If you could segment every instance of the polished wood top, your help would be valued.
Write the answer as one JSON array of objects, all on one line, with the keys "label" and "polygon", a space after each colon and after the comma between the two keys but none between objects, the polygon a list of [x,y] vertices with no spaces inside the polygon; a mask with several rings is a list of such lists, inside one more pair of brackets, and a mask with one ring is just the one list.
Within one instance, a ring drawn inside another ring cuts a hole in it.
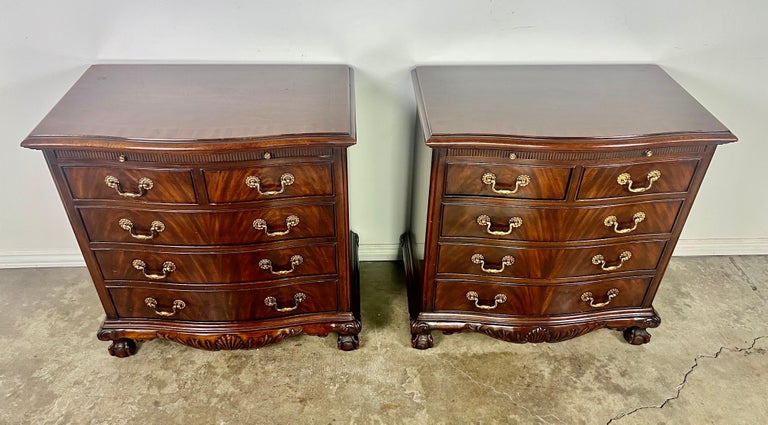
[{"label": "polished wood top", "polygon": [[640,140],[656,140],[669,142],[669,138],[715,139],[720,142],[735,141],[736,137],[657,65],[494,65],[490,66],[418,66],[413,74],[420,116],[427,143],[431,145],[456,145],[469,138],[476,145],[484,139],[491,145],[528,140],[535,145],[537,140],[556,140],[561,147],[568,142],[574,146],[591,142],[618,145]]},{"label": "polished wood top", "polygon": [[23,145],[34,148],[55,147],[104,147],[97,143],[83,143],[84,139],[115,141],[131,141],[130,147],[149,148],[173,144],[191,149],[194,145],[186,142],[203,141],[218,145],[244,139],[297,139],[298,143],[308,144],[314,141],[347,144],[355,142],[354,98],[351,69],[343,65],[144,65],[95,65],[90,67],[61,100],[32,132]]}]

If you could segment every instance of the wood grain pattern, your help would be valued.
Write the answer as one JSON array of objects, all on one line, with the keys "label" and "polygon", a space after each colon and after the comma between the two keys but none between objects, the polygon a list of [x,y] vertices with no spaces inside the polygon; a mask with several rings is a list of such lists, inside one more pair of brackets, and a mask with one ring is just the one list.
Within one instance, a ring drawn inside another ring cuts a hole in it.
[{"label": "wood grain pattern", "polygon": [[[587,283],[556,286],[534,285],[513,285],[491,284],[480,281],[455,281],[437,280],[435,311],[460,311],[482,313],[513,315],[553,315],[596,311],[626,307],[639,307],[650,282],[650,278],[629,278],[627,279],[612,279]],[[580,298],[584,292],[592,292],[595,306],[607,301],[606,293],[613,288],[618,289],[618,294],[608,305],[601,307],[592,307]],[[478,304],[482,306],[492,306],[497,293],[506,296],[506,301],[497,305],[494,310],[485,310],[475,306],[475,302],[467,299],[466,293],[470,291],[476,292],[479,297]]]},{"label": "wood grain pattern", "polygon": [[[499,164],[458,164],[452,163],[447,165],[445,193],[449,195],[473,195],[517,199],[564,199],[571,171],[571,167],[547,167]],[[482,178],[485,173],[492,173],[496,175],[496,189],[514,190],[517,178],[522,175],[530,176],[530,184],[519,188],[515,194],[506,195],[497,193],[492,190],[492,186],[484,183]]]},{"label": "wood grain pattern", "polygon": [[[263,166],[220,170],[208,169],[203,169],[209,201],[213,203],[223,203],[242,202],[266,199],[279,199],[315,195],[333,195],[333,183],[331,169],[331,165],[327,163],[316,164],[306,163],[296,163],[270,166]],[[245,181],[248,176],[257,176],[260,180],[260,192],[281,191],[281,176],[287,173],[293,175],[295,179],[294,183],[285,187],[283,193],[272,195],[262,195],[257,190],[246,185]]]},{"label": "wood grain pattern", "polygon": [[[142,281],[152,281],[145,278],[143,273],[132,266],[133,259],[140,259],[147,264],[147,273],[162,274],[162,264],[167,261],[173,262],[177,269],[160,281],[167,282],[202,284],[248,282],[337,273],[336,249],[335,245],[307,245],[289,248],[267,249],[241,249],[235,252],[219,252],[213,251],[209,253],[187,252],[176,249],[149,250],[143,251],[129,249],[113,250],[94,250],[105,280],[128,279]],[[293,272],[280,275],[272,273],[269,269],[259,268],[259,262],[263,259],[271,260],[275,273],[292,269],[290,258],[295,255],[303,256],[303,262],[295,266]]]},{"label": "wood grain pattern", "polygon": [[[141,203],[155,202],[160,203],[181,203],[190,204],[196,202],[196,196],[193,188],[190,170],[161,170],[149,168],[92,167],[80,166],[71,167],[62,167],[70,190],[74,199],[120,200]],[[153,184],[152,188],[147,190],[144,195],[134,198],[122,197],[115,189],[108,186],[105,182],[107,176],[115,176],[120,181],[120,190],[124,192],[139,193],[138,183],[141,178],[148,178],[152,180]]]},{"label": "wood grain pattern", "polygon": [[[236,245],[310,238],[335,236],[334,215],[334,204],[316,204],[314,205],[291,205],[239,210],[216,210],[203,212],[191,210],[137,209],[85,207],[79,208],[90,242],[129,242],[151,245]],[[120,219],[129,219],[134,225],[134,233],[141,235],[151,235],[150,226],[153,221],[160,221],[166,228],[150,240],[140,240],[133,237],[131,233],[119,226]],[[265,231],[255,229],[253,225],[255,219],[262,219],[266,221],[270,233],[283,232],[287,231],[286,218],[293,215],[299,218],[299,223],[284,235],[268,236]]]},{"label": "wood grain pattern", "polygon": [[[635,164],[622,164],[599,167],[585,167],[584,173],[578,195],[578,199],[613,198],[628,197],[649,194],[676,193],[684,193],[688,191],[694,173],[698,164],[698,160],[679,160],[675,161],[656,162]],[[649,190],[639,193],[634,193],[628,190],[628,185],[622,185],[617,182],[617,177],[623,173],[627,173],[631,176],[633,183],[633,188],[643,188],[649,185],[647,174],[655,170],[662,172],[660,178],[651,185]]]},{"label": "wood grain pattern", "polygon": [[[119,316],[123,318],[147,318],[171,320],[216,321],[235,321],[259,319],[301,314],[336,311],[336,282],[312,282],[299,284],[258,288],[209,291],[192,289],[172,289],[153,286],[110,287],[109,290],[115,303]],[[174,300],[182,300],[186,306],[169,317],[158,316],[154,311],[171,312]],[[288,308],[299,305],[294,311],[281,312],[265,304],[265,298],[270,296],[276,299],[278,308]],[[157,306],[153,308],[146,305],[145,300],[148,296],[157,300]],[[306,294],[306,299],[297,305],[293,297],[298,293]]]},{"label": "wood grain pattern", "polygon": [[[605,244],[594,246],[565,247],[553,248],[524,248],[512,246],[444,243],[440,244],[437,267],[438,273],[469,274],[486,277],[509,277],[533,279],[550,279],[596,275],[609,275],[623,272],[654,271],[667,241],[638,241],[634,242]],[[482,271],[480,264],[473,263],[471,259],[476,253],[484,256],[486,269],[501,269],[502,257],[513,256],[514,264],[505,267],[502,273],[487,273]],[[605,271],[591,261],[595,255],[604,255],[607,267],[620,265],[619,256],[624,251],[631,251],[631,258],[615,271]]]},{"label": "wood grain pattern", "polygon": [[[614,204],[591,206],[534,207],[529,206],[447,202],[443,206],[443,219],[441,225],[441,235],[447,237],[469,237],[495,239],[502,241],[568,241],[594,239],[607,239],[630,235],[632,236],[663,233],[670,233],[682,203],[681,199],[669,201],[654,201],[629,204]],[[610,216],[617,217],[619,230],[631,229],[634,224],[633,217],[638,212],[645,213],[645,219],[637,224],[636,230],[625,234],[616,233],[613,226],[609,227],[605,225],[605,219]],[[522,219],[522,226],[512,229],[508,235],[498,235],[490,234],[487,225],[479,225],[477,218],[482,215],[490,216],[491,224],[490,232],[506,232],[510,230],[509,220],[517,216]]]}]

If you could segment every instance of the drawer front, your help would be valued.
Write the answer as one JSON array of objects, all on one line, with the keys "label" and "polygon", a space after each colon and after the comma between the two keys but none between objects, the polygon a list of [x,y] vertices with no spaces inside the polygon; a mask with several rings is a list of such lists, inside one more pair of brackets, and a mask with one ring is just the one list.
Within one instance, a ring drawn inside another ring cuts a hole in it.
[{"label": "drawer front", "polygon": [[455,204],[451,203],[444,204],[441,232],[442,236],[457,237],[479,237],[503,240],[550,241],[564,241],[588,239],[598,239],[641,234],[670,233],[682,203],[681,199],[672,201],[659,201],[591,207],[532,207]]},{"label": "drawer front", "polygon": [[334,205],[297,205],[247,210],[212,212],[153,210],[111,208],[79,208],[89,237],[92,242],[134,242],[150,244],[181,245],[221,245],[244,244],[316,237],[331,237],[335,235]]},{"label": "drawer front", "polygon": [[146,287],[110,287],[109,291],[118,314],[122,318],[141,318],[198,321],[238,321],[333,311],[337,310],[337,282],[328,281],[250,289],[234,290],[187,290]]},{"label": "drawer front", "polygon": [[136,168],[127,169],[104,167],[63,167],[62,169],[74,199],[130,200],[140,202],[175,203],[193,204],[197,202],[193,186],[190,170],[163,170]]},{"label": "drawer front", "polygon": [[467,274],[486,277],[509,277],[533,279],[549,279],[595,275],[608,275],[619,272],[645,270],[650,272],[656,268],[667,241],[646,241],[586,247],[538,248],[505,247],[489,245],[445,244],[439,245],[438,273]]},{"label": "drawer front", "polygon": [[453,163],[447,165],[445,194],[453,195],[487,196],[505,198],[528,199],[564,199],[570,176],[571,168],[559,167],[542,167],[499,164],[473,164]]},{"label": "drawer front", "polygon": [[[242,251],[231,253],[196,253],[172,251],[94,250],[104,278],[108,280],[130,280],[184,283],[232,283],[262,281],[303,276],[337,273],[336,245],[306,245],[293,248]],[[134,260],[140,260],[144,265],[139,264]]]},{"label": "drawer front", "polygon": [[436,281],[435,308],[438,311],[452,311],[500,314],[509,315],[546,315],[578,313],[616,308],[640,307],[651,280],[650,277],[608,280],[579,284],[557,285],[514,285],[492,284],[468,281]]},{"label": "drawer front", "polygon": [[215,203],[224,203],[318,195],[333,195],[333,189],[331,163],[305,163],[303,164],[290,164],[220,170],[204,170],[207,191],[210,202]]},{"label": "drawer front", "polygon": [[643,194],[678,193],[683,193],[688,191],[694,173],[699,160],[681,160],[677,161],[656,162],[639,164],[617,165],[602,167],[585,167],[578,195],[578,199],[611,198],[618,198]]}]

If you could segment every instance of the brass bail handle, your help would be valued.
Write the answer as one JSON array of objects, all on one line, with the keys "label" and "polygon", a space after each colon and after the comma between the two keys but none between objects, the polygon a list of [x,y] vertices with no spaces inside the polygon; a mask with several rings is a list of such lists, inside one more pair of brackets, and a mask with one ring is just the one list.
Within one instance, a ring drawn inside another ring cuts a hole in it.
[{"label": "brass bail handle", "polygon": [[478,225],[485,227],[485,232],[491,235],[498,236],[505,236],[511,234],[514,229],[522,226],[523,222],[522,218],[517,216],[511,217],[508,221],[508,230],[490,230],[493,224],[490,215],[483,214],[477,217],[476,221]]},{"label": "brass bail handle", "polygon": [[615,265],[609,266],[606,265],[606,260],[602,254],[595,255],[591,260],[593,264],[600,266],[602,270],[607,271],[612,271],[620,269],[626,261],[627,261],[632,257],[632,253],[629,251],[623,251],[619,256],[619,263]]},{"label": "brass bail handle", "polygon": [[171,273],[176,270],[176,265],[170,261],[166,261],[162,263],[162,274],[147,273],[146,269],[147,267],[146,263],[140,259],[134,259],[132,262],[132,266],[137,270],[141,271],[144,276],[149,279],[158,280],[166,278]]},{"label": "brass bail handle", "polygon": [[587,291],[581,295],[581,301],[588,302],[591,307],[596,308],[604,307],[610,304],[611,301],[619,294],[619,290],[616,288],[612,288],[606,292],[606,301],[600,303],[596,303],[592,292]]},{"label": "brass bail handle", "polygon": [[137,198],[142,196],[146,194],[146,192],[154,187],[154,184],[152,180],[146,177],[141,177],[138,181],[138,192],[124,192],[121,186],[121,184],[118,178],[110,175],[105,177],[105,182],[108,187],[115,189],[117,193],[121,196],[131,198]]},{"label": "brass bail handle", "polygon": [[285,275],[294,272],[296,269],[296,267],[302,264],[304,260],[302,256],[297,254],[290,257],[290,262],[291,268],[284,270],[274,270],[271,260],[267,259],[261,259],[258,264],[261,269],[268,270],[275,275]]},{"label": "brass bail handle", "polygon": [[300,304],[305,301],[307,297],[305,293],[300,292],[293,295],[294,306],[290,307],[284,307],[282,308],[278,307],[276,297],[269,296],[264,299],[265,306],[273,307],[275,311],[281,312],[285,312],[292,311],[298,309]]},{"label": "brass bail handle", "polygon": [[255,229],[264,231],[266,235],[271,237],[280,236],[286,235],[290,233],[292,228],[297,226],[300,222],[299,216],[294,215],[289,215],[285,220],[286,230],[280,231],[268,232],[268,223],[263,219],[259,218],[254,220],[252,224]]},{"label": "brass bail handle", "polygon": [[475,264],[479,264],[483,272],[491,274],[497,274],[503,272],[506,266],[510,266],[514,264],[515,260],[513,256],[509,255],[502,257],[501,262],[501,267],[497,269],[489,268],[485,268],[485,263],[484,256],[478,253],[476,253],[471,256],[470,261]]},{"label": "brass bail handle", "polygon": [[149,230],[149,234],[142,234],[135,232],[133,222],[129,219],[123,218],[118,221],[118,226],[129,232],[132,237],[139,240],[149,240],[153,239],[159,235],[159,233],[163,232],[166,228],[165,224],[160,221],[152,221]]},{"label": "brass bail handle", "polygon": [[481,178],[482,183],[489,186],[494,193],[505,195],[509,195],[517,193],[520,188],[529,185],[531,181],[531,177],[527,175],[519,175],[515,180],[515,185],[513,189],[497,188],[497,175],[491,172],[486,172],[488,173],[483,174]]},{"label": "brass bail handle", "polygon": [[172,311],[167,311],[157,310],[158,303],[156,299],[151,297],[147,297],[144,301],[146,305],[154,310],[155,314],[164,317],[169,317],[175,315],[177,311],[182,310],[186,307],[186,303],[182,300],[177,299],[173,301],[172,306]]},{"label": "brass bail handle", "polygon": [[627,185],[628,190],[633,193],[641,193],[650,190],[654,182],[655,182],[661,178],[661,170],[651,170],[646,176],[647,185],[643,187],[636,188],[632,187],[634,183],[629,173],[624,173],[620,174],[617,178],[617,183],[621,185]]},{"label": "brass bail handle", "polygon": [[294,175],[290,173],[283,173],[280,178],[280,190],[269,190],[263,191],[261,187],[262,182],[260,177],[256,176],[250,176],[246,177],[245,181],[245,185],[250,188],[255,190],[261,195],[267,196],[271,196],[281,194],[285,191],[287,187],[292,185],[295,181]]},{"label": "brass bail handle", "polygon": [[608,227],[613,227],[613,232],[620,234],[624,234],[629,233],[637,229],[639,223],[645,220],[646,215],[643,211],[638,211],[633,215],[632,219],[633,223],[634,223],[632,227],[626,227],[619,230],[619,222],[617,217],[612,215],[605,218],[604,225]]},{"label": "brass bail handle", "polygon": [[479,304],[479,296],[477,292],[473,291],[468,291],[465,296],[468,300],[474,302],[475,307],[486,310],[491,310],[496,308],[507,301],[507,296],[503,294],[496,294],[494,298],[494,305],[487,305]]}]

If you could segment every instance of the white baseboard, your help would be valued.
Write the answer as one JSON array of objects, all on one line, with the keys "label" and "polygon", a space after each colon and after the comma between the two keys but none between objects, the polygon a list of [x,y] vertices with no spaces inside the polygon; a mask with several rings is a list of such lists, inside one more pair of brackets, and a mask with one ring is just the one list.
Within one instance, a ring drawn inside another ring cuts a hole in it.
[{"label": "white baseboard", "polygon": [[[680,239],[673,255],[680,256],[744,255],[768,255],[768,238],[731,238],[727,239]],[[5,268],[71,267],[84,267],[85,263],[79,251],[53,250],[49,251],[0,251],[0,269]],[[359,250],[359,261],[396,261],[399,257],[399,244],[361,244]]]}]

